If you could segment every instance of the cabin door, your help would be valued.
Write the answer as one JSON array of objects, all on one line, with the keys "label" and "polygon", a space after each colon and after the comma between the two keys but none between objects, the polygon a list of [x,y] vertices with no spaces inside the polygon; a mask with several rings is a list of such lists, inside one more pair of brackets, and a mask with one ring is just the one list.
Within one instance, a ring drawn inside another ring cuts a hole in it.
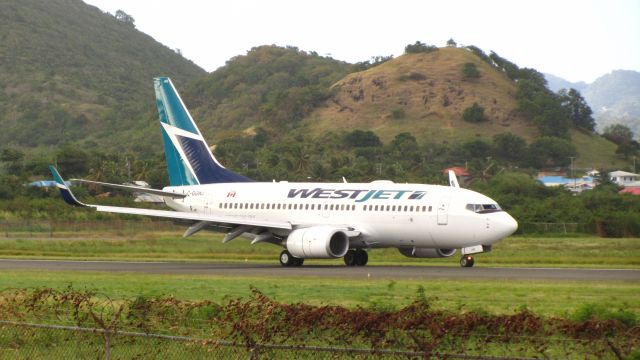
[{"label": "cabin door", "polygon": [[449,197],[444,197],[442,198],[441,198],[438,204],[437,211],[437,219],[438,225],[447,225],[448,223],[448,211],[450,199]]}]

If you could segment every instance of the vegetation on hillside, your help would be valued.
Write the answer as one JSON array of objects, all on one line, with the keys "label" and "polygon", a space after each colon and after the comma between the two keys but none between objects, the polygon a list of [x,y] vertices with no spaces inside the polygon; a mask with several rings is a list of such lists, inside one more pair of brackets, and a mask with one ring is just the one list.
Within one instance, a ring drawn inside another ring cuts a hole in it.
[{"label": "vegetation on hillside", "polygon": [[156,116],[151,111],[153,104],[153,76],[169,75],[179,84],[204,74],[203,70],[145,34],[137,31],[125,13],[113,16],[77,0],[11,0],[0,3],[0,122],[4,130],[0,134],[0,143],[24,148],[56,146],[67,142],[84,141],[87,147],[104,146],[125,146],[129,139],[138,138],[138,147],[150,144],[142,134],[146,132]]},{"label": "vegetation on hillside", "polygon": [[[353,65],[299,50],[294,47],[261,46],[252,49],[247,54],[230,59],[224,67],[190,84],[183,92],[185,100],[193,109],[194,115],[202,125],[203,133],[220,140],[220,129],[240,130],[259,125],[280,130],[294,126],[314,108],[326,100],[330,93],[330,85],[353,70]],[[377,61],[383,62],[384,58]]]}]

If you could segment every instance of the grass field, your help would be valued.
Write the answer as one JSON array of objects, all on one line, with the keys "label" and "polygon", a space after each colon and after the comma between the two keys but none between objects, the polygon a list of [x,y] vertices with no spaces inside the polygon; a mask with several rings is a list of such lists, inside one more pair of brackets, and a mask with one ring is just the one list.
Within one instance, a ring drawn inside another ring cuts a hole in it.
[{"label": "grass field", "polygon": [[[0,292],[10,292],[14,289],[54,289],[60,291],[94,291],[97,298],[108,298],[118,302],[138,303],[138,299],[177,299],[187,301],[207,300],[219,304],[230,304],[235,299],[252,299],[254,288],[280,304],[301,304],[313,306],[335,305],[356,311],[361,308],[379,311],[400,311],[418,299],[426,299],[431,309],[448,311],[453,316],[513,316],[516,320],[525,309],[550,321],[556,318],[577,321],[592,319],[607,320],[621,318],[635,324],[640,316],[640,281],[549,281],[413,279],[392,280],[384,279],[349,279],[318,277],[227,276],[55,271],[33,271],[0,271]],[[266,244],[251,246],[248,241],[239,239],[227,244],[221,244],[222,235],[205,232],[183,240],[178,231],[131,231],[95,233],[55,233],[51,238],[44,234],[13,234],[0,240],[0,257],[7,258],[172,261],[222,261],[276,263],[281,248]],[[476,256],[478,266],[624,268],[640,268],[640,238],[608,239],[584,236],[567,237],[511,237],[495,245],[493,252]],[[370,251],[370,265],[417,265],[458,266],[458,256],[446,259],[409,259],[390,249]],[[585,348],[566,348],[562,335],[558,345],[539,339],[550,349],[544,353],[550,356],[559,351],[560,357],[585,357],[593,351],[588,342],[570,342]],[[513,353],[508,342],[496,351],[482,346],[482,354],[504,355]],[[60,322],[59,315],[51,314],[35,320],[39,322]],[[524,355],[538,354],[535,345],[520,345]],[[342,263],[338,260],[311,260],[307,263]],[[18,330],[4,329],[7,335],[22,337]],[[156,346],[160,354],[165,354],[168,344]],[[54,342],[70,336],[51,335]],[[598,338],[598,344],[602,343],[607,354],[605,338]],[[632,346],[638,340],[634,338],[628,342]],[[626,354],[633,352],[632,348],[624,350]]]},{"label": "grass field", "polygon": [[100,296],[107,296],[114,299],[126,298],[167,296],[171,295],[184,300],[211,300],[222,303],[235,298],[245,298],[251,295],[250,287],[254,287],[275,300],[290,303],[302,302],[314,305],[339,305],[352,308],[358,306],[391,309],[398,309],[411,303],[424,288],[424,294],[435,307],[455,311],[478,311],[499,314],[509,314],[526,308],[538,314],[552,316],[568,316],[587,304],[600,304],[612,309],[625,309],[640,315],[640,282],[565,281],[561,282],[529,281],[453,280],[436,279],[430,280],[386,280],[370,279],[366,280],[325,278],[265,277],[208,276],[204,275],[164,275],[129,273],[97,273],[14,271],[5,271],[0,274],[0,289],[45,287],[63,289],[70,285],[77,289],[96,290]]},{"label": "grass field", "polygon": [[[212,233],[201,233],[186,239],[182,238],[179,232],[139,232],[117,236],[113,234],[104,234],[98,239],[94,233],[89,240],[83,234],[63,233],[56,233],[56,237],[31,238],[14,233],[8,238],[0,238],[0,258],[55,258],[104,260],[123,259],[153,261],[159,260],[170,261],[243,261],[277,263],[277,257],[282,248],[268,244],[250,245],[247,240],[238,239],[226,244],[221,243],[223,235]],[[494,252],[476,255],[476,266],[499,266],[617,268],[640,268],[640,238],[601,238],[588,236],[576,237],[510,237],[494,245]],[[395,249],[381,249],[370,251],[370,265],[417,265],[458,266],[458,255],[444,259],[416,259],[404,257]],[[308,263],[341,263],[341,259],[336,260],[308,260]]]},{"label": "grass field", "polygon": [[[361,280],[314,278],[302,278],[238,277],[94,273],[12,271],[0,273],[0,289],[44,287],[62,288],[71,284],[75,287],[95,290],[104,295],[115,298],[170,295],[185,299],[222,301],[250,295],[250,287],[254,286],[275,299],[286,302],[306,302],[317,305],[334,304],[348,306],[400,307],[412,302],[420,287],[436,306],[448,309],[481,310],[493,313],[508,313],[524,307],[545,315],[566,315],[586,304],[604,304],[612,308],[626,308],[640,315],[640,282],[572,282],[465,280],[401,280],[395,281],[371,279]],[[86,239],[82,234],[56,233],[64,238],[30,238],[13,235],[9,238],[0,238],[0,257],[9,258],[168,261],[231,261],[276,263],[280,248],[269,244],[250,245],[248,241],[239,239],[227,244],[221,244],[222,235],[204,232],[184,240],[178,232],[165,231],[161,232],[138,232],[118,235],[105,233],[96,238]],[[625,238],[613,239],[575,236],[571,237],[510,237],[495,245],[493,252],[476,256],[476,266],[509,267],[577,267],[600,268],[640,268],[640,238]],[[370,265],[417,265],[458,266],[458,256],[445,259],[408,259],[392,249],[370,251]],[[332,260],[308,260],[308,264],[329,263],[340,264],[342,259]]]}]

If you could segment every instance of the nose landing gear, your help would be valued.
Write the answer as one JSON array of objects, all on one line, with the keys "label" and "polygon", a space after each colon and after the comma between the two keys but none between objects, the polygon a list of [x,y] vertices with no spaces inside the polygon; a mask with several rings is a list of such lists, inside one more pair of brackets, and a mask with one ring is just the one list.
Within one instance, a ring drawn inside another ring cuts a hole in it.
[{"label": "nose landing gear", "polygon": [[474,259],[473,256],[467,255],[465,255],[461,257],[460,262],[461,267],[473,267],[474,263]]}]

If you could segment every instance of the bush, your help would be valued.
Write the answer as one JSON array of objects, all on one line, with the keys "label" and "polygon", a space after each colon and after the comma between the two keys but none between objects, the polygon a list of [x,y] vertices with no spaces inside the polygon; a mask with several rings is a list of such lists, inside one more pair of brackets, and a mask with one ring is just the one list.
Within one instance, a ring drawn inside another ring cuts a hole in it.
[{"label": "bush", "polygon": [[576,309],[572,316],[571,315],[572,320],[579,322],[583,322],[595,320],[616,320],[630,327],[636,326],[637,320],[636,316],[633,312],[621,309],[616,310],[612,310],[605,306],[600,304],[585,304]]},{"label": "bush", "polygon": [[478,78],[480,77],[480,73],[477,68],[475,64],[473,63],[468,62],[463,65],[462,72],[464,78],[473,79]]},{"label": "bush", "polygon": [[473,102],[475,103],[470,107],[466,108],[463,113],[463,119],[468,122],[479,123],[487,120],[484,115],[484,108],[480,106],[477,102]]},{"label": "bush", "polygon": [[428,45],[417,40],[415,44],[410,44],[405,47],[405,53],[409,54],[412,53],[428,53],[433,52],[438,50],[438,48],[437,47],[432,45]]},{"label": "bush", "polygon": [[404,110],[400,108],[393,109],[391,114],[394,119],[402,119],[406,117],[406,114]]}]

